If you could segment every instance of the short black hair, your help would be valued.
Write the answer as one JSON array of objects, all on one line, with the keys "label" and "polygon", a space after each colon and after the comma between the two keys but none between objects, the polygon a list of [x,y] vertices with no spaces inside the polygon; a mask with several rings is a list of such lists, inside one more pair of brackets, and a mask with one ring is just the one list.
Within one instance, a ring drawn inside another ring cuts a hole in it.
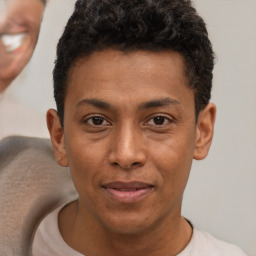
[{"label": "short black hair", "polygon": [[188,80],[188,84],[194,91],[196,118],[201,110],[208,104],[211,96],[212,80],[212,73],[214,65],[214,55],[212,47],[204,21],[197,13],[190,0],[82,0],[78,0],[75,5],[75,9],[66,26],[63,34],[59,41],[57,48],[57,54],[54,71],[53,70],[54,95],[57,107],[57,111],[62,125],[64,116],[64,101],[67,89],[69,71],[72,66],[77,60],[94,52],[110,48],[126,51],[147,50],[151,51],[172,50],[179,52],[184,58],[185,66],[185,70]]}]

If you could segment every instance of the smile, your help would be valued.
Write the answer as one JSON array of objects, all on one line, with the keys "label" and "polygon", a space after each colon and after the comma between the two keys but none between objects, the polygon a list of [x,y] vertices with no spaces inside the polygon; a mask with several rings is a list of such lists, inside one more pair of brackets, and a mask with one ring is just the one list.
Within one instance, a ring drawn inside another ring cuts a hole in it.
[{"label": "smile", "polygon": [[112,182],[103,186],[103,187],[107,193],[108,197],[109,196],[115,201],[119,203],[133,203],[137,202],[141,200],[147,196],[152,192],[154,187],[151,185],[146,184],[141,182],[131,182],[127,183],[123,182]]},{"label": "smile", "polygon": [[8,53],[12,52],[19,48],[23,44],[24,40],[27,35],[27,33],[20,33],[18,34],[6,34],[2,35],[2,41],[5,47],[5,51]]}]

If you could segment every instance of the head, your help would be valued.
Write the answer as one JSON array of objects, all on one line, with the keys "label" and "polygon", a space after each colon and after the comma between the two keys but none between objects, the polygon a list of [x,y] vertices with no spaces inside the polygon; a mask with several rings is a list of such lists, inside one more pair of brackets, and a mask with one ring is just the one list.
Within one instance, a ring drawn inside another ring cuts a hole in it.
[{"label": "head", "polygon": [[87,56],[94,52],[109,48],[117,49],[125,52],[139,50],[147,50],[155,52],[166,50],[171,50],[179,52],[182,56],[185,64],[184,71],[189,81],[188,85],[193,89],[195,101],[195,111],[196,115],[207,105],[211,96],[212,78],[212,72],[214,64],[214,57],[211,44],[208,38],[208,34],[204,22],[192,6],[190,0],[182,1],[167,1],[163,0],[157,1],[99,1],[89,0],[87,1],[77,1],[75,10],[67,25],[58,45],[56,63],[54,71],[54,93],[58,112],[62,122],[64,113],[64,101],[68,83],[68,76],[70,68],[83,56]]},{"label": "head", "polygon": [[18,75],[22,70],[30,59],[34,51],[38,37],[43,13],[46,2],[46,0],[0,0],[1,9],[0,24],[0,93],[4,91],[8,86]]},{"label": "head", "polygon": [[193,159],[202,159],[206,157],[212,140],[215,115],[215,106],[209,102],[212,83],[213,53],[205,25],[188,0],[120,0],[114,1],[78,0],[73,13],[58,44],[54,74],[54,93],[58,111],[48,110],[47,120],[55,154],[60,165],[70,167],[73,180],[79,194],[84,216],[91,216],[109,229],[119,232],[138,232],[147,229],[164,220],[173,220],[179,218],[183,193],[188,179]]}]

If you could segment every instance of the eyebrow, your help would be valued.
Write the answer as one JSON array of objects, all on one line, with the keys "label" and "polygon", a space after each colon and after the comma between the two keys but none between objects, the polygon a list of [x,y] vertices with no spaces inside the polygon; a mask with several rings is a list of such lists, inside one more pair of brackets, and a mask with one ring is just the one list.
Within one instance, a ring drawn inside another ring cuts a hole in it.
[{"label": "eyebrow", "polygon": [[[172,99],[168,97],[169,98],[162,98],[148,101],[143,103],[139,105],[138,109],[141,110],[147,109],[150,108],[166,106],[173,104],[180,104],[180,102],[178,100]],[[104,101],[97,99],[91,98],[93,99],[82,99],[82,100],[78,102],[76,106],[79,107],[85,104],[88,104],[94,106],[98,108],[107,109],[114,109],[114,106]]]},{"label": "eyebrow", "polygon": [[84,105],[84,104],[88,104],[94,106],[98,108],[107,109],[112,109],[113,107],[112,105],[108,103],[98,99],[84,99],[80,101],[79,101],[76,106],[78,107]]},{"label": "eyebrow", "polygon": [[168,97],[169,98],[162,98],[154,100],[148,101],[144,103],[142,103],[139,107],[140,110],[151,108],[158,107],[167,106],[173,104],[180,104],[180,102],[178,100],[174,99],[172,99]]}]

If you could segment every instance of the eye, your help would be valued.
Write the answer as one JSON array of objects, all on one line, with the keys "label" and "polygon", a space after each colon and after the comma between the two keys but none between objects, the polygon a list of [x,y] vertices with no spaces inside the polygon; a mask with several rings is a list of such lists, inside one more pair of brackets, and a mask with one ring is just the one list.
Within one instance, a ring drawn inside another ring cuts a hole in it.
[{"label": "eye", "polygon": [[90,125],[95,126],[107,126],[111,125],[105,118],[98,116],[93,116],[95,117],[91,117],[84,121]]},{"label": "eye", "polygon": [[171,122],[170,119],[164,116],[156,116],[152,118],[146,123],[150,125],[155,125],[160,126],[165,125]]}]

